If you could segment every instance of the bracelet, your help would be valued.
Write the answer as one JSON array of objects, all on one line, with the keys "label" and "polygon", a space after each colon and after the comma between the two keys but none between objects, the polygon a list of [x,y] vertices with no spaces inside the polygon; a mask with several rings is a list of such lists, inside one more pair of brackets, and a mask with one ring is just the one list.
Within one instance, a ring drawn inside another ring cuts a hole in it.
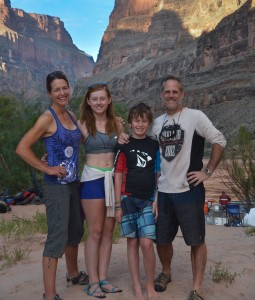
[{"label": "bracelet", "polygon": [[119,206],[115,206],[115,211],[121,210],[121,207]]}]

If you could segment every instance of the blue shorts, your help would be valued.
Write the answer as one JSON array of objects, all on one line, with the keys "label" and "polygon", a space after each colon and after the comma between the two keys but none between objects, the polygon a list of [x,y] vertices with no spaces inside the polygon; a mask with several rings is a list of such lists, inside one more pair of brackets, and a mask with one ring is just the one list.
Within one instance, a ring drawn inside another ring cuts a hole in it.
[{"label": "blue shorts", "polygon": [[198,187],[193,187],[188,191],[181,193],[168,193],[158,192],[158,216],[156,228],[156,243],[160,245],[169,244],[173,241],[178,231],[178,227],[180,226],[186,245],[193,246],[204,244],[205,234],[205,225],[204,210],[205,192],[204,187],[201,183]]},{"label": "blue shorts", "polygon": [[81,183],[80,194],[80,199],[84,200],[85,199],[105,199],[104,177],[100,178],[95,180],[87,181]]},{"label": "blue shorts", "polygon": [[50,184],[44,183],[44,194],[46,206],[46,212],[48,232],[43,253],[43,256],[50,257],[61,258],[67,245],[78,245],[80,242],[84,232],[84,217],[79,196],[79,181],[66,184]]},{"label": "blue shorts", "polygon": [[156,232],[155,219],[152,208],[152,201],[150,200],[139,199],[131,196],[128,196],[121,201],[122,213],[121,232],[121,236],[131,238],[149,238],[154,240],[156,236],[155,237]]}]

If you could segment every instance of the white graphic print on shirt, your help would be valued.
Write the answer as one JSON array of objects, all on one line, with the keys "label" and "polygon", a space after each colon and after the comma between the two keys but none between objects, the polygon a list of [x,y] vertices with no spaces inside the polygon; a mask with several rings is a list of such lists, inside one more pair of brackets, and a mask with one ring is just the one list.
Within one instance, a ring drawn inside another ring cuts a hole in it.
[{"label": "white graphic print on shirt", "polygon": [[184,131],[179,124],[175,124],[171,125],[163,126],[163,127],[159,135],[159,141],[162,151],[162,156],[169,162],[171,162],[177,155],[181,150],[184,142]]},{"label": "white graphic print on shirt", "polygon": [[139,167],[145,168],[147,164],[151,159],[152,161],[152,157],[147,153],[139,150],[132,150],[129,152],[138,152],[136,153],[137,157],[137,164],[135,164]]}]

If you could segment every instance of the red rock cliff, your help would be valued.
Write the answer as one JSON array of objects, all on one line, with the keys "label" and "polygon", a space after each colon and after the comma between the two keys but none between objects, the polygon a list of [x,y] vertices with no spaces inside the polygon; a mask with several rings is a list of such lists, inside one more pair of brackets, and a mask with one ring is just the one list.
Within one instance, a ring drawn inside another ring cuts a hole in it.
[{"label": "red rock cliff", "polygon": [[[0,93],[8,95],[12,94],[21,96],[28,99],[40,97],[45,93],[44,83],[47,73],[56,70],[62,70],[67,74],[73,86],[78,79],[91,75],[94,67],[94,63],[93,58],[87,55],[75,46],[69,34],[66,30],[62,21],[57,17],[27,13],[19,9],[12,9],[9,0],[2,0],[0,3],[0,83]],[[15,90],[13,87],[13,82],[15,82]]]},{"label": "red rock cliff", "polygon": [[181,1],[173,0],[169,1],[153,0],[149,1],[135,0],[116,0],[114,9],[111,15],[109,24],[102,40],[100,51],[93,78],[84,79],[75,91],[77,95],[82,94],[91,82],[100,81],[108,81],[114,100],[124,102],[129,106],[139,101],[144,101],[154,108],[155,114],[160,114],[164,110],[159,95],[159,85],[161,78],[169,74],[173,74],[185,80],[185,101],[187,106],[204,110],[218,127],[228,134],[238,129],[239,125],[247,125],[250,129],[255,130],[254,116],[255,106],[254,96],[255,92],[254,76],[255,72],[255,0],[185,0]]},{"label": "red rock cliff", "polygon": [[95,74],[108,69],[121,67],[125,65],[134,63],[142,59],[155,58],[181,47],[198,37],[204,32],[209,32],[226,16],[235,11],[245,1],[227,0],[195,0],[170,0],[116,0],[114,9],[111,15],[108,27],[104,34],[101,45],[95,70]]}]

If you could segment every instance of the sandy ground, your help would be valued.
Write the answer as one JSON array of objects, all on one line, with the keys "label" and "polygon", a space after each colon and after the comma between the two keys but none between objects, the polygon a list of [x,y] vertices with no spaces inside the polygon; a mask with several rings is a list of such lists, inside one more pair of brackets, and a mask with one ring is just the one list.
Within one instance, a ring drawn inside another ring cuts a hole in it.
[{"label": "sandy ground", "polygon": [[[206,300],[218,299],[231,300],[251,300],[255,299],[255,237],[248,237],[244,232],[244,228],[236,227],[228,227],[212,225],[207,225],[207,233],[206,240],[208,248],[208,261],[205,274],[204,283],[204,295]],[[20,262],[15,265],[0,270],[0,300],[19,300],[42,299],[43,289],[41,263],[41,257],[45,236],[41,236],[30,241],[29,246],[31,252],[27,260]],[[172,264],[172,272],[173,282],[169,284],[165,292],[159,294],[157,299],[168,300],[172,299],[181,300],[185,300],[191,288],[192,280],[189,249],[184,242],[181,233],[180,232],[174,242],[174,246],[175,252]],[[123,289],[123,292],[118,294],[108,294],[106,299],[121,300],[134,299],[126,255],[126,243],[125,239],[121,239],[118,243],[113,245],[112,256],[109,269],[109,280]],[[64,300],[69,300],[92,299],[83,292],[83,288],[79,286],[66,287],[65,276],[66,271],[64,258],[59,260],[57,276],[57,288],[58,292]],[[242,273],[242,275],[236,277],[235,281],[230,284],[222,283],[214,283],[210,274],[210,267],[214,270],[215,264],[221,262],[221,267],[226,268],[231,274],[235,273]],[[37,211],[44,211],[44,205],[29,205],[25,206],[15,206],[10,214],[1,214],[0,219],[10,219],[15,215],[21,217],[30,217]],[[85,270],[83,251],[82,243],[79,248],[79,265],[81,270]],[[160,264],[157,257],[156,275],[160,272]],[[141,272],[144,284],[144,272],[141,264]],[[0,241],[0,247],[3,247],[3,241]],[[13,241],[13,243],[20,243],[20,241]]]}]

